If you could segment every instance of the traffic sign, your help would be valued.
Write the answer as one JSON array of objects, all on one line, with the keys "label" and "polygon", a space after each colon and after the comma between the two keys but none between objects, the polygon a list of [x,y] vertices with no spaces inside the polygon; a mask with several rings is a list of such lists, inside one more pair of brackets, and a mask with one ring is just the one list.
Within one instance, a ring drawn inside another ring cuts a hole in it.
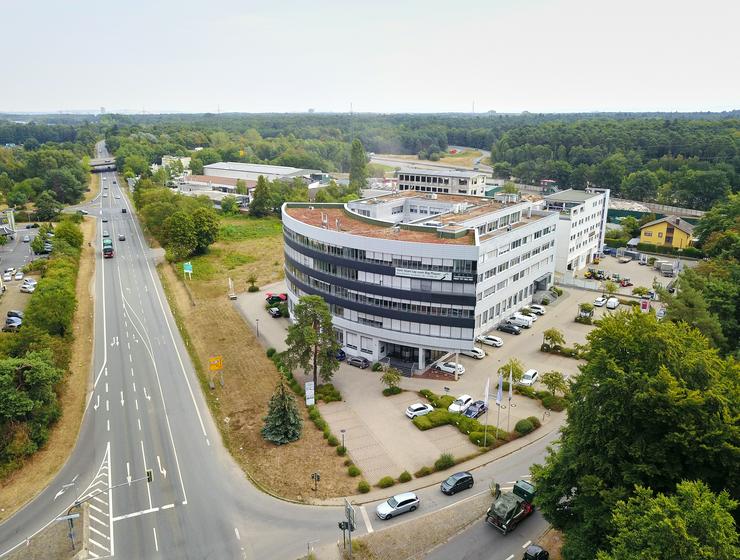
[{"label": "traffic sign", "polygon": [[209,371],[218,371],[222,370],[223,364],[222,355],[214,356],[209,358]]},{"label": "traffic sign", "polygon": [[183,269],[185,273],[192,274],[193,270],[193,267],[191,262],[187,262],[183,263]]},{"label": "traffic sign", "polygon": [[315,404],[315,387],[313,381],[305,382],[305,392],[306,406],[310,406]]},{"label": "traffic sign", "polygon": [[74,514],[66,515],[56,518],[56,521],[60,521],[71,520],[76,519],[80,517],[80,513],[76,513]]}]

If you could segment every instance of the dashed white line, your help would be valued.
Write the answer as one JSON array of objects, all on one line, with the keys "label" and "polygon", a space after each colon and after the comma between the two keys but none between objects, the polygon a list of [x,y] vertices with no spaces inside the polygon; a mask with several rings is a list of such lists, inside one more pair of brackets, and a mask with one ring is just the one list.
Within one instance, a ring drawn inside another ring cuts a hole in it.
[{"label": "dashed white line", "polygon": [[106,381],[105,386],[105,391],[107,394],[108,390],[108,384]]},{"label": "dashed white line", "polygon": [[524,544],[522,546],[523,549],[525,549],[530,545],[532,541],[530,540],[528,541]]},{"label": "dashed white line", "polygon": [[141,425],[140,419],[137,418],[137,422],[139,431],[141,431],[142,430]]},{"label": "dashed white line", "polygon": [[153,534],[154,538],[155,550],[158,551],[158,544],[156,532],[156,528],[153,527]]},{"label": "dashed white line", "polygon": [[237,540],[240,540],[240,534],[238,530],[239,529],[235,527],[234,529]]},{"label": "dashed white line", "polygon": [[132,382],[133,388],[133,392],[136,392],[136,386],[135,382]]},{"label": "dashed white line", "polygon": [[512,560],[514,557],[513,553],[511,556],[510,554],[510,556],[505,559],[507,560]]},{"label": "dashed white line", "polygon": [[107,431],[110,431],[110,421],[108,418],[107,423]]},{"label": "dashed white line", "polygon": [[139,409],[138,405],[138,401],[136,398],[135,401],[135,405],[137,412]]},{"label": "dashed white line", "polygon": [[130,353],[129,356],[129,361],[132,362],[132,357]]},{"label": "dashed white line", "polygon": [[106,411],[109,411],[109,400],[106,399]]}]

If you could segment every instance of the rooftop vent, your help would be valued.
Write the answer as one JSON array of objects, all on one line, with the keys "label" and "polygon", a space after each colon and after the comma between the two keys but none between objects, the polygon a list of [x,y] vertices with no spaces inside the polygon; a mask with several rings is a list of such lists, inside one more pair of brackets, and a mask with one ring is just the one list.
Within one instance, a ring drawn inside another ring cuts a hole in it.
[{"label": "rooftop vent", "polygon": [[435,200],[438,198],[436,193],[430,193],[425,195],[425,198]]}]

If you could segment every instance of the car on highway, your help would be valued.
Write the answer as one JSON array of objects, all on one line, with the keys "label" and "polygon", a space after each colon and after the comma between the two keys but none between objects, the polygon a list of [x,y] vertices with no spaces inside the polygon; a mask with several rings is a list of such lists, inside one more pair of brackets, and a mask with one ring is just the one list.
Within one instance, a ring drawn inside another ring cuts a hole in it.
[{"label": "car on highway", "polygon": [[121,241],[125,241],[126,239],[125,235],[123,234],[119,234],[118,236],[118,240]]},{"label": "car on highway", "polygon": [[89,212],[83,209],[79,209],[75,212],[80,215],[88,215],[89,213]]},{"label": "car on highway", "polygon": [[280,318],[282,315],[280,309],[276,307],[270,307],[268,310],[269,315],[274,318]]},{"label": "car on highway", "polygon": [[376,507],[376,516],[382,520],[388,520],[395,516],[408,512],[413,512],[418,508],[420,501],[418,497],[412,492],[408,492],[393,496]]},{"label": "car on highway", "polygon": [[465,373],[465,369],[462,365],[452,361],[448,361],[437,364],[436,368],[445,373],[462,375]]},{"label": "car on highway", "polygon": [[541,305],[537,304],[530,304],[528,307],[532,312],[538,315],[544,315],[546,312],[545,307]]},{"label": "car on highway", "polygon": [[460,396],[448,406],[448,411],[452,413],[462,413],[472,404],[473,400],[471,396],[466,394]]},{"label": "car on highway", "polygon": [[23,240],[24,243],[27,243],[31,241],[31,239],[29,235],[24,235],[22,240]]},{"label": "car on highway", "polygon": [[359,356],[352,356],[347,359],[347,364],[361,369],[365,369],[370,366],[370,362],[366,358]]},{"label": "car on highway", "polygon": [[120,195],[114,195],[115,200],[116,199],[120,199],[121,198]]},{"label": "car on highway", "polygon": [[503,347],[503,340],[498,337],[490,335],[481,335],[476,338],[476,341],[480,343],[495,347]]},{"label": "car on highway", "polygon": [[538,371],[534,369],[528,369],[522,376],[522,377],[518,383],[523,386],[532,386],[538,379]]},{"label": "car on highway", "polygon": [[418,416],[422,416],[428,414],[434,410],[432,406],[428,404],[416,403],[411,405],[406,409],[405,413],[407,417],[412,419]]},{"label": "car on highway", "polygon": [[529,545],[526,549],[522,558],[522,560],[549,560],[549,555],[548,551],[537,545]]},{"label": "car on highway", "polygon": [[21,280],[24,278],[24,274],[22,271],[18,271],[14,276],[14,279],[17,280]]},{"label": "car on highway", "polygon": [[463,415],[470,418],[477,418],[484,414],[488,410],[488,406],[486,404],[483,400],[473,402],[464,412]]},{"label": "car on highway", "polygon": [[607,300],[606,304],[606,308],[612,310],[617,308],[620,304],[619,299],[615,297],[611,297]]},{"label": "car on highway", "polygon": [[594,300],[593,305],[597,307],[601,307],[605,305],[607,301],[607,297],[599,296]]},{"label": "car on highway", "polygon": [[443,493],[447,495],[453,495],[460,491],[472,488],[474,484],[473,476],[470,472],[464,471],[453,474],[441,483],[440,488]]},{"label": "car on highway", "polygon": [[104,231],[103,232],[103,237],[106,238],[110,236],[109,232],[106,230]]},{"label": "car on highway", "polygon": [[127,213],[127,209],[126,208],[122,208],[121,211],[123,213]]},{"label": "car on highway", "polygon": [[108,218],[104,216],[102,219],[103,224],[104,223],[107,223],[108,222]]},{"label": "car on highway", "polygon": [[464,350],[460,351],[461,354],[477,359],[481,359],[485,358],[486,354],[482,349],[475,347],[469,350]]},{"label": "car on highway", "polygon": [[521,329],[518,327],[507,322],[502,322],[497,326],[497,330],[511,334],[517,335],[521,334]]},{"label": "car on highway", "polygon": [[107,193],[103,193],[102,196],[102,197],[106,197],[106,198],[108,197]]},{"label": "car on highway", "polygon": [[20,287],[20,291],[24,293],[34,293],[35,289],[36,289],[35,285],[27,284],[22,284]]}]

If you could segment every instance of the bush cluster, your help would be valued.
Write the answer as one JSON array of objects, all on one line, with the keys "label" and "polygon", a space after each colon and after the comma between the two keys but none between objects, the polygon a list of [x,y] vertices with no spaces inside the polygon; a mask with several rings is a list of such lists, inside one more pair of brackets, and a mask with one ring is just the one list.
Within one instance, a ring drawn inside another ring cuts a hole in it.
[{"label": "bush cluster", "polygon": [[400,483],[404,483],[410,481],[412,478],[411,474],[407,471],[403,471],[405,472],[402,472],[398,479]]},{"label": "bush cluster", "polygon": [[[642,243],[638,243],[637,250],[653,253],[675,255],[679,255],[678,250],[672,247]],[[681,248],[681,256],[700,259],[705,257],[705,254],[700,250],[694,247]]]},{"label": "bush cluster", "polygon": [[452,454],[448,453],[442,453],[438,459],[434,463],[435,470],[440,471],[447,469],[455,465],[455,460]]},{"label": "bush cluster", "polygon": [[336,447],[339,445],[339,441],[337,437],[333,435],[329,435],[327,439],[327,442],[329,446]]},{"label": "bush cluster", "polygon": [[516,432],[521,435],[526,435],[534,430],[534,426],[529,419],[523,419],[518,421],[515,427]]},{"label": "bush cluster", "polygon": [[360,469],[356,466],[351,464],[348,468],[348,475],[351,477],[355,477],[360,475],[361,473]]},{"label": "bush cluster", "polygon": [[377,486],[380,488],[388,488],[394,485],[396,481],[390,476],[385,476],[378,481]]},{"label": "bush cluster", "polygon": [[337,453],[339,456],[343,456],[346,455],[346,451],[347,451],[346,447],[341,445],[338,445],[336,448]]},{"label": "bush cluster", "polygon": [[414,477],[419,478],[430,475],[435,471],[429,467],[425,466],[424,466],[414,473]]},{"label": "bush cluster", "polygon": [[382,394],[387,397],[388,396],[399,394],[404,391],[400,388],[401,387],[396,386],[392,387],[387,387],[383,389]]},{"label": "bush cluster", "polygon": [[258,286],[254,285],[250,285],[248,288],[248,292],[255,293],[253,292],[258,292],[260,288]]},{"label": "bush cluster", "polygon": [[[543,343],[540,348],[542,352],[550,353],[572,358],[579,359],[582,357],[582,348],[557,345],[551,345],[547,343]],[[576,317],[576,322],[587,324],[591,324],[591,317],[580,317]],[[579,319],[587,319],[589,322],[579,321]]]},{"label": "bush cluster", "polygon": [[558,412],[565,410],[567,406],[567,400],[562,397],[550,394],[542,398],[542,403],[545,408]]},{"label": "bush cluster", "polygon": [[382,370],[383,367],[381,363],[380,362],[376,362],[371,366],[371,370],[374,372],[377,372]]},{"label": "bush cluster", "polygon": [[266,355],[268,358],[272,358],[272,357],[276,352],[275,348],[271,347],[266,350]]},{"label": "bush cluster", "polygon": [[341,393],[330,383],[324,383],[326,384],[319,385],[315,393],[316,399],[328,403],[336,401],[341,401],[342,399]]},{"label": "bush cluster", "polygon": [[593,322],[591,317],[587,317],[579,315],[575,317],[575,322],[582,324],[589,325],[591,325]]}]

